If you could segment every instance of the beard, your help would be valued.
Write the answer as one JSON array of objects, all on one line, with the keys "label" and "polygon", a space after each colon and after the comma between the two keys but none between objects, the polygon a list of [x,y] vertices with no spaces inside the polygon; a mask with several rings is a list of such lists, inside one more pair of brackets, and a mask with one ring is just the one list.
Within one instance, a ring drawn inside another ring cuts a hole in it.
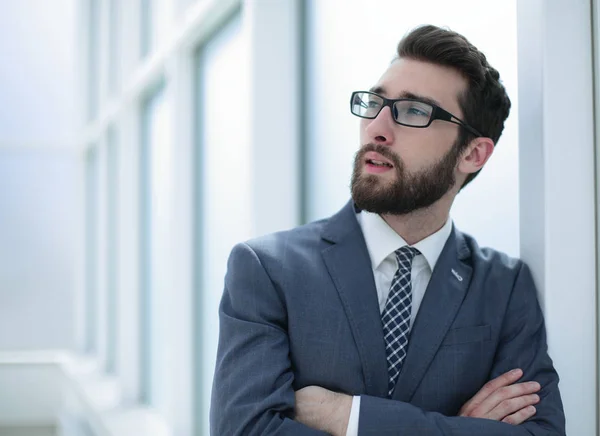
[{"label": "beard", "polygon": [[[461,148],[456,142],[449,152],[436,163],[416,173],[409,174],[400,158],[386,146],[370,143],[362,147],[356,154],[351,183],[352,198],[358,208],[377,214],[404,215],[431,206],[446,194],[456,184],[455,171],[461,152]],[[376,174],[363,173],[366,153],[371,151],[379,153],[393,163],[396,178],[388,180]]]}]

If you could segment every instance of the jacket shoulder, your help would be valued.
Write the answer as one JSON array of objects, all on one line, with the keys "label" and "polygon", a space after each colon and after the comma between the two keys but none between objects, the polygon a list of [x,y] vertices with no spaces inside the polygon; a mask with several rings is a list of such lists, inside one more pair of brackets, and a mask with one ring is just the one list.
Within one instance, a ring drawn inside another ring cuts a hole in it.
[{"label": "jacket shoulder", "polygon": [[493,270],[501,273],[510,274],[517,274],[526,265],[521,259],[509,255],[501,251],[488,247],[481,247],[477,242],[473,236],[462,232],[462,236],[470,252],[472,265],[475,270],[481,269],[488,270]]},{"label": "jacket shoulder", "polygon": [[321,237],[323,230],[323,226],[327,223],[328,219],[316,221],[287,230],[272,233],[255,238],[239,243],[234,247],[234,251],[241,246],[251,249],[261,261],[263,263],[273,261],[283,262],[291,255],[313,253],[321,247]]}]

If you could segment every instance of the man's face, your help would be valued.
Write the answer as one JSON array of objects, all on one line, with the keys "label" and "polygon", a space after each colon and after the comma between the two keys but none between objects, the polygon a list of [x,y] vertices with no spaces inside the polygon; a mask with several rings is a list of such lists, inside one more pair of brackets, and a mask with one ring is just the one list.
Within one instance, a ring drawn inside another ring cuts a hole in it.
[{"label": "man's face", "polygon": [[[361,119],[360,130],[361,149],[356,153],[352,182],[352,197],[359,208],[375,213],[401,215],[430,206],[444,196],[456,183],[456,168],[460,156],[456,142],[459,136],[459,125],[435,119],[428,128],[417,128],[400,125],[395,122],[389,107],[384,107],[375,119]],[[457,97],[467,89],[467,81],[458,72],[450,68],[405,58],[394,61],[372,90],[387,98],[402,98],[408,95],[422,97],[435,101],[437,105],[462,119],[463,115]]]}]

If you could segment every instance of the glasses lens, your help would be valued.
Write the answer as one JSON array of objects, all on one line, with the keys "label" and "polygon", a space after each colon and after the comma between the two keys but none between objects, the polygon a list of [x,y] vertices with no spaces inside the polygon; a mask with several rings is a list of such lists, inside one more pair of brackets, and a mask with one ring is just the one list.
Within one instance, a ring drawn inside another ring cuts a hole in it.
[{"label": "glasses lens", "polygon": [[383,101],[380,97],[376,95],[363,92],[358,92],[353,95],[351,106],[352,113],[360,117],[367,118],[375,118],[379,112],[383,103]]},{"label": "glasses lens", "polygon": [[422,127],[428,124],[433,112],[433,107],[429,104],[417,101],[405,100],[394,103],[394,116],[397,122],[409,126]]}]

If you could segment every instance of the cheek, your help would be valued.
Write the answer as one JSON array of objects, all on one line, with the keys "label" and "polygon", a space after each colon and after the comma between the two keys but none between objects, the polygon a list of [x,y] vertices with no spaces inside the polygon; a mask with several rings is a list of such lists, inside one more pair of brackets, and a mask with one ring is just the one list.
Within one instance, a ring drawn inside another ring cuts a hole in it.
[{"label": "cheek", "polygon": [[369,139],[366,130],[369,124],[369,120],[365,119],[361,119],[359,125],[360,145],[364,145],[369,142]]},{"label": "cheek", "polygon": [[410,172],[417,172],[423,169],[427,168],[436,163],[446,154],[448,147],[443,147],[439,139],[432,137],[424,132],[415,132],[415,135],[406,135],[394,144],[394,150],[403,162],[406,168]]}]

